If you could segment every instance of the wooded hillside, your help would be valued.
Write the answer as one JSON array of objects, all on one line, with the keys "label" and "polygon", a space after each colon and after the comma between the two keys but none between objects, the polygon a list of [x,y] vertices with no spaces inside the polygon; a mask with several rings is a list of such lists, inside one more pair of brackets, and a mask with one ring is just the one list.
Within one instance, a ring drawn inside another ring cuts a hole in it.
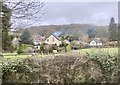
[{"label": "wooded hillside", "polygon": [[56,31],[56,34],[64,34],[62,35],[67,34],[72,34],[77,35],[81,37],[88,35],[87,34],[87,30],[90,29],[95,29],[97,32],[97,37],[103,37],[107,38],[108,36],[108,26],[99,26],[87,24],[70,24],[66,25],[54,25],[40,26],[36,26],[28,28],[28,29],[32,35],[35,34],[46,35],[47,36],[51,34],[51,33],[55,33]]}]

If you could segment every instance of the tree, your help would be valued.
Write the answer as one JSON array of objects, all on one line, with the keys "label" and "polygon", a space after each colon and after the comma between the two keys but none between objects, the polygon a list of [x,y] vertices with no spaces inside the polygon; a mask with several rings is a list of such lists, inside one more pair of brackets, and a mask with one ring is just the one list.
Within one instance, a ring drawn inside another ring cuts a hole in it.
[{"label": "tree", "polygon": [[113,17],[112,17],[109,24],[109,35],[110,33],[109,40],[112,41],[117,41],[118,40],[118,36],[117,25],[116,26],[115,21]]},{"label": "tree", "polygon": [[[2,29],[2,49],[6,51],[9,51],[11,46],[11,37],[8,33],[11,27],[13,28],[22,27],[26,27],[31,25],[42,17],[42,15],[47,11],[43,10],[44,4],[45,6],[44,2],[37,2],[29,1],[25,2],[21,0],[18,0],[14,2],[7,0],[8,1],[0,2],[0,8],[1,6],[0,13],[0,18],[2,18],[2,23],[0,23],[1,24],[0,26],[3,26],[1,27]],[[38,14],[40,16],[35,16]],[[26,23],[23,21],[27,21],[27,23]],[[34,19],[34,22],[33,21]]]},{"label": "tree", "polygon": [[2,29],[2,49],[5,51],[9,51],[13,48],[10,47],[13,47],[12,44],[11,40],[12,42],[12,36],[9,35],[8,32],[10,28],[11,24],[10,26],[11,12],[11,11],[5,4],[4,6],[1,2],[2,8],[2,10],[0,11],[2,14],[1,18],[2,20],[2,25],[1,23]]},{"label": "tree", "polygon": [[71,45],[69,43],[65,48],[65,52],[67,52],[71,50]]},{"label": "tree", "polygon": [[19,44],[19,46],[17,50],[18,55],[19,54],[23,53],[23,48],[22,44]]},{"label": "tree", "polygon": [[11,19],[12,27],[14,27],[18,28],[16,27],[23,28],[33,25],[35,23],[40,24],[36,22],[39,21],[40,21],[41,17],[46,13],[46,9],[44,8],[45,4],[44,2],[39,2],[41,1],[37,2],[33,0],[34,1],[30,0],[32,1],[27,1],[19,0],[12,2],[14,1],[11,1],[7,0],[7,1],[2,4],[4,4],[8,6],[9,8],[10,10],[11,8],[12,14],[11,16],[13,17]]},{"label": "tree", "polygon": [[28,30],[26,29],[25,29],[20,37],[20,43],[23,44],[32,44],[32,41],[31,36]]},{"label": "tree", "polygon": [[70,42],[76,40],[78,40],[78,36],[72,35],[68,35],[64,38],[66,39],[70,41]]},{"label": "tree", "polygon": [[89,38],[90,39],[95,38],[97,33],[95,29],[88,29],[87,33]]}]

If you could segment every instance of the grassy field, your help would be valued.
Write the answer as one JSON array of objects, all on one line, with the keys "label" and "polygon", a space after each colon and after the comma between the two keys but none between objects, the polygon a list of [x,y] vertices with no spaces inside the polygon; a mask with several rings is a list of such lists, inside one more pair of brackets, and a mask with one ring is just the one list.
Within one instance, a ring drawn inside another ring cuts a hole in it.
[{"label": "grassy field", "polygon": [[[16,53],[5,53],[3,54],[5,59],[6,57],[7,59],[12,58],[23,58],[32,57],[32,54],[19,54],[19,55]],[[43,57],[46,55],[42,54],[37,54],[37,56],[42,58]]]},{"label": "grassy field", "polygon": [[[46,57],[44,56],[49,56],[62,55],[69,55],[74,54],[83,55],[90,54],[99,53],[97,54],[101,53],[113,55],[118,54],[118,48],[90,48],[88,49],[73,50],[69,51],[71,52],[64,53],[50,54],[47,55],[43,54],[38,54],[36,55],[40,58]],[[17,58],[21,58],[32,57],[32,54],[28,54],[24,55],[26,54],[22,55],[24,54],[19,55],[16,53],[4,53],[3,56],[4,54],[4,58],[8,59],[13,58],[13,59]]]},{"label": "grassy field", "polygon": [[118,54],[118,48],[90,48],[88,49],[75,50],[71,52],[74,53],[74,54],[77,53],[81,54],[79,55],[84,55],[88,54],[99,53],[97,54],[101,53],[113,55]]}]

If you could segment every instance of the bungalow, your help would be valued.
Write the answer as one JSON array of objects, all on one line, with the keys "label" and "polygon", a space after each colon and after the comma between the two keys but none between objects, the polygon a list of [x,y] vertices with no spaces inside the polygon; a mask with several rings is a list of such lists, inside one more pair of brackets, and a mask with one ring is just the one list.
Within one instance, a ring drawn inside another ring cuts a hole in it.
[{"label": "bungalow", "polygon": [[57,37],[55,35],[51,34],[48,38],[45,39],[45,43],[50,45],[54,44],[55,45],[60,46],[61,42],[61,40]]},{"label": "bungalow", "polygon": [[91,47],[102,46],[103,45],[102,41],[98,38],[94,38],[96,39],[92,39],[89,43],[88,45]]}]

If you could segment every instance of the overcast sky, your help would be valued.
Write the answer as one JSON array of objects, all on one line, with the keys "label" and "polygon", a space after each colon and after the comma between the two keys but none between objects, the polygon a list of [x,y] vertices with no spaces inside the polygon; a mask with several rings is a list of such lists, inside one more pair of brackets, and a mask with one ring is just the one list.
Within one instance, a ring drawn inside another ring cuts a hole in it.
[{"label": "overcast sky", "polygon": [[[61,2],[59,1],[61,0],[57,0],[60,2],[53,2],[55,1],[53,0],[49,0],[49,1],[47,0],[48,1],[46,2],[45,3],[45,8],[44,6],[45,10],[47,7],[47,12],[46,14],[42,16],[41,20],[36,21],[32,20],[30,21],[34,22],[33,26],[46,25],[51,25],[68,24],[87,24],[104,25],[108,25],[110,21],[110,18],[113,17],[114,17],[117,24],[118,20],[118,2],[86,2],[88,1],[84,2],[77,2],[77,0],[74,1],[76,2],[67,2],[68,1],[66,0],[66,2]],[[28,20],[13,20],[13,22],[17,22],[12,26],[17,26],[25,24],[29,22]],[[35,15],[39,17],[41,15]],[[45,1],[46,1],[46,0],[43,0]],[[100,0],[102,1],[104,0]]]},{"label": "overcast sky", "polygon": [[117,23],[118,12],[118,8],[117,4],[119,3],[115,2],[71,2],[73,3],[69,2],[47,2],[45,6],[46,6],[48,12],[43,16],[40,22],[37,22],[41,24],[39,25],[43,25],[60,24],[67,24],[78,23],[83,24],[81,23],[89,24],[106,25],[108,25],[109,22],[111,17],[114,17]]}]

